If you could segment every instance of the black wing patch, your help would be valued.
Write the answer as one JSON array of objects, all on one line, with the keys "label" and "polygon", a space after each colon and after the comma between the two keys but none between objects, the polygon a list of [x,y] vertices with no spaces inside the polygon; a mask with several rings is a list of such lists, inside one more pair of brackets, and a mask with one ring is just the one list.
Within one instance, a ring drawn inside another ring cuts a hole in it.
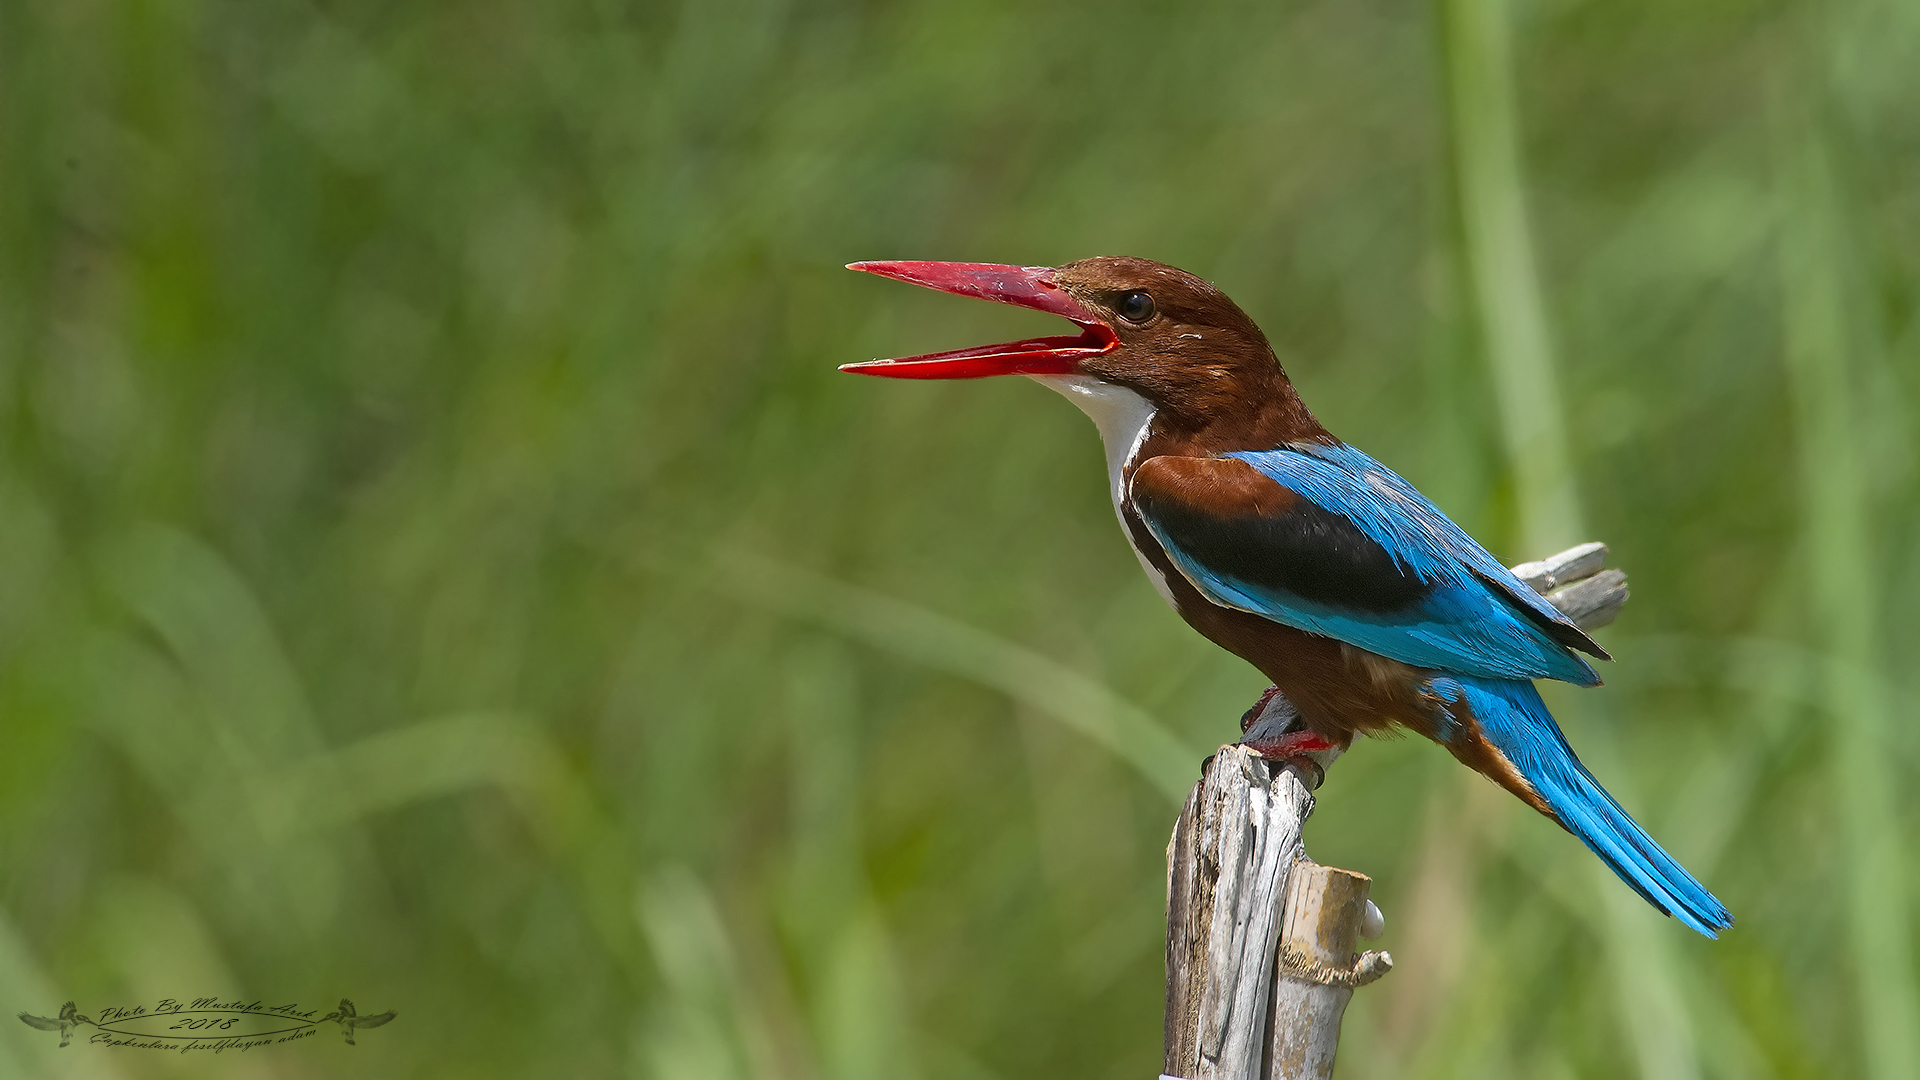
[{"label": "black wing patch", "polygon": [[1239,461],[1185,459],[1206,465],[1205,477],[1184,475],[1192,470],[1177,463],[1184,459],[1155,458],[1140,466],[1131,493],[1138,509],[1189,556],[1211,572],[1264,589],[1284,592],[1323,606],[1383,614],[1405,610],[1423,601],[1436,587],[1401,566],[1390,553],[1346,517],[1318,506]]}]

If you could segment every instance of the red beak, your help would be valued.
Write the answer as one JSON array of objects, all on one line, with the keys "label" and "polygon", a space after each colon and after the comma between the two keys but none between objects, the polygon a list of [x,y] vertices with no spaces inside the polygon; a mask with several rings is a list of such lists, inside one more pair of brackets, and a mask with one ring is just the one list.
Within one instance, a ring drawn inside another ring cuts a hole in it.
[{"label": "red beak", "polygon": [[877,376],[930,379],[960,379],[1012,374],[1061,375],[1078,373],[1080,361],[1113,350],[1120,340],[1100,315],[1073,298],[1054,280],[1052,268],[992,264],[906,261],[848,263],[848,269],[884,276],[943,291],[1036,309],[1064,316],[1082,327],[1079,335],[1046,337],[939,353],[842,365],[839,370]]}]

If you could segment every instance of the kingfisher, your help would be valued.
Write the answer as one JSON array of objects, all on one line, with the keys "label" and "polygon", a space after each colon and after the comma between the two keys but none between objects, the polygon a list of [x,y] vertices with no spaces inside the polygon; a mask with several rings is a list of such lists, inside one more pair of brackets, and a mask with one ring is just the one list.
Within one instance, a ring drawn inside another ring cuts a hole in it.
[{"label": "kingfisher", "polygon": [[1139,257],[1095,257],[1055,267],[920,261],[858,262],[847,268],[943,291],[1052,313],[1077,324],[1078,333],[841,366],[842,371],[897,378],[954,379],[1022,374],[1064,395],[1093,420],[1103,441],[1112,503],[1128,541],[1158,593],[1199,633],[1258,668],[1299,712],[1301,729],[1254,738],[1248,745],[1267,758],[1284,758],[1349,746],[1355,736],[1404,729],[1423,735],[1574,835],[1655,908],[1710,938],[1733,924],[1730,912],[1631,818],[1579,761],[1535,688],[1536,678],[1597,687],[1601,679],[1582,655],[1611,659],[1603,649],[1394,471],[1332,435],[1307,409],[1258,325],[1214,285],[1185,271]]}]

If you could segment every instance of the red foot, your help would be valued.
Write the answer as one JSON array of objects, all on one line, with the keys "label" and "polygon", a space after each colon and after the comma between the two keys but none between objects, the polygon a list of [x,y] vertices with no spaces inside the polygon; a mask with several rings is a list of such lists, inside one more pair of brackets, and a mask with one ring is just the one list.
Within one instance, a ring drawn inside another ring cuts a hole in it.
[{"label": "red foot", "polygon": [[1275,685],[1269,687],[1249,710],[1244,713],[1241,722],[1241,726],[1243,733],[1249,730],[1265,710],[1272,698],[1280,693],[1279,687]]},{"label": "red foot", "polygon": [[1311,730],[1297,730],[1274,737],[1241,743],[1251,750],[1267,759],[1284,759],[1315,752],[1337,749],[1341,745]]}]

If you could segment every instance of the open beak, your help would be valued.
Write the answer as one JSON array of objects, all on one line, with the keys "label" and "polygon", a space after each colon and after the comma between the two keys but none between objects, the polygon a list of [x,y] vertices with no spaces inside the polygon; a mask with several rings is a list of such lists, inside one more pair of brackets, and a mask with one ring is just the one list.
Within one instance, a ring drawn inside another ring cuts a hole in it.
[{"label": "open beak", "polygon": [[848,264],[848,269],[880,275],[947,292],[1031,308],[1063,316],[1080,325],[1079,335],[1047,337],[931,354],[842,365],[839,370],[869,375],[927,379],[962,379],[1011,374],[1060,375],[1077,373],[1080,361],[1109,352],[1120,345],[1118,337],[1100,316],[1069,295],[1053,278],[1053,268],[971,263],[908,261],[874,261]]}]

